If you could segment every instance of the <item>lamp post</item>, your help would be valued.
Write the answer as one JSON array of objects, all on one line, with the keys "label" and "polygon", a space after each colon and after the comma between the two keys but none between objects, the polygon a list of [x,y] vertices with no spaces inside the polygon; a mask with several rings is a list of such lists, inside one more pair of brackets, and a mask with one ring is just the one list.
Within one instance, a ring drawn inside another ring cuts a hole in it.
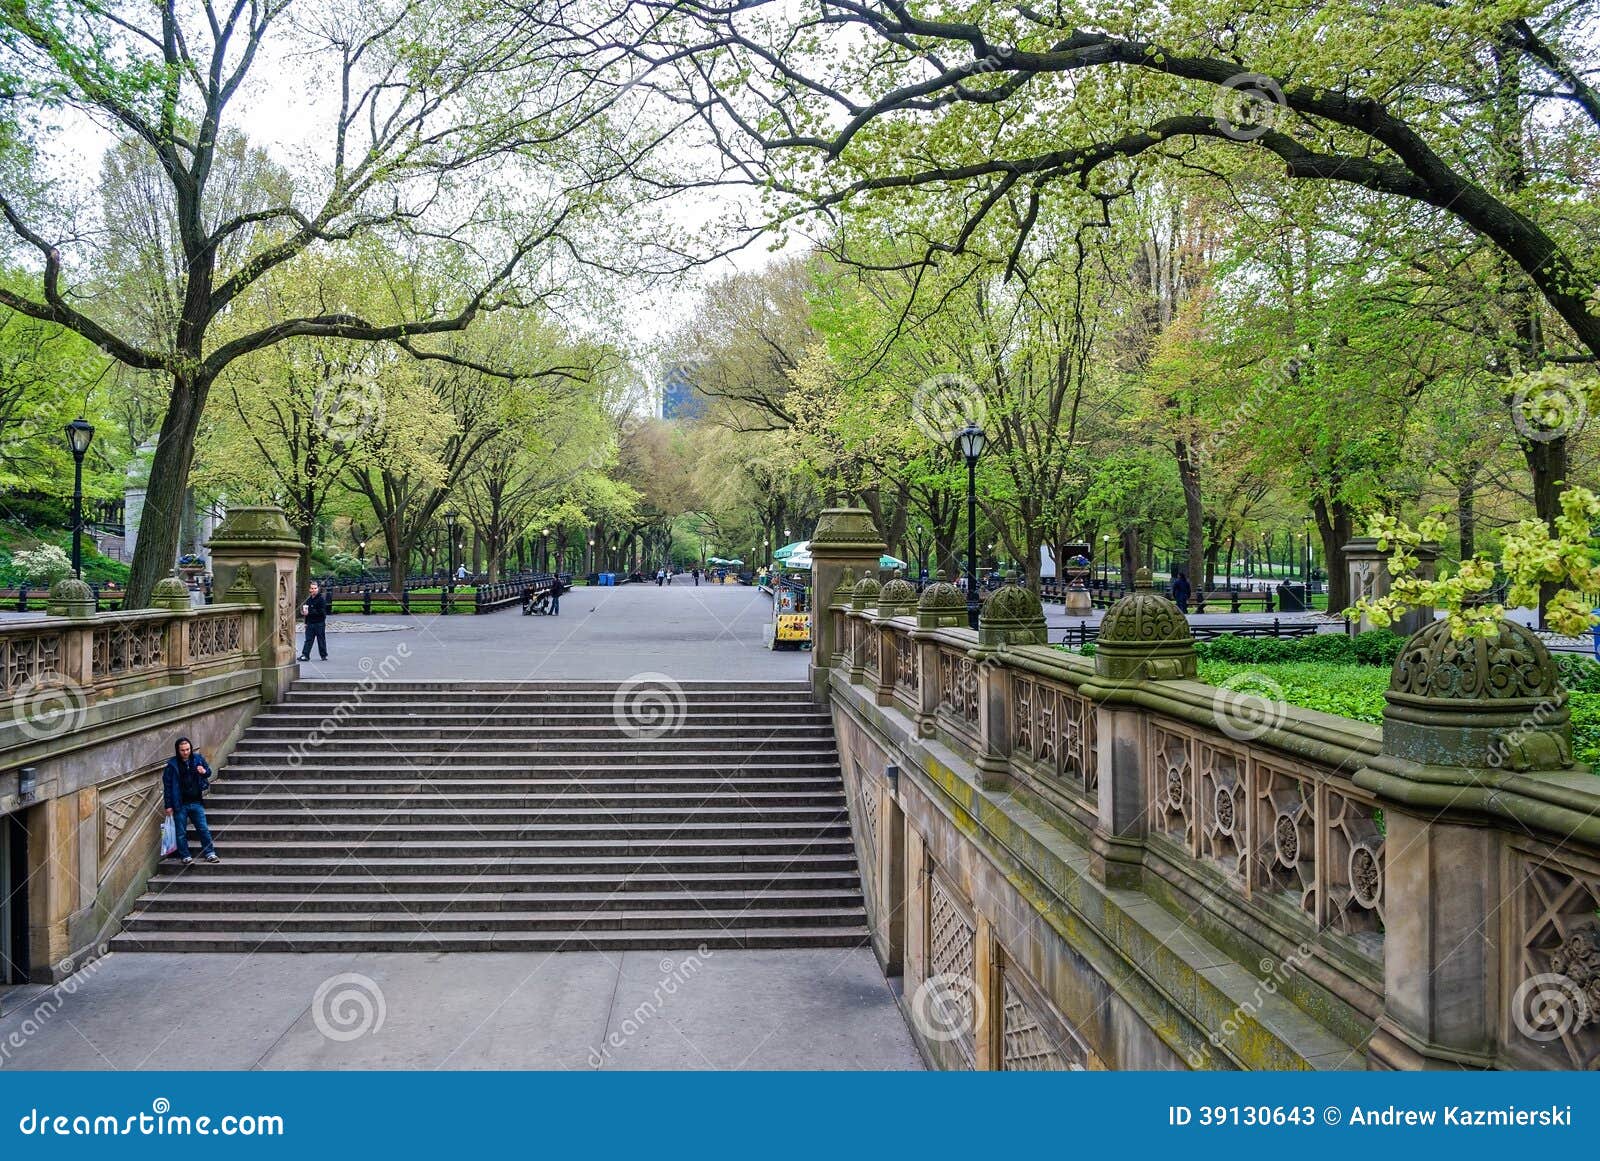
[{"label": "lamp post", "polygon": [[539,572],[551,573],[549,550],[549,539],[552,531],[548,527],[541,529],[540,559]]},{"label": "lamp post", "polygon": [[975,630],[978,626],[980,604],[977,587],[976,572],[977,553],[975,468],[986,444],[986,435],[982,428],[970,422],[956,436],[956,446],[966,462],[968,473],[967,502],[968,537],[968,562],[967,569],[969,626]]},{"label": "lamp post", "polygon": [[72,565],[75,578],[81,579],[82,481],[83,461],[94,434],[94,427],[80,417],[65,425],[65,434],[75,462],[75,477],[72,518]]},{"label": "lamp post", "polygon": [[453,590],[455,579],[455,552],[456,544],[455,533],[457,514],[452,510],[447,510],[444,515],[447,528],[447,554],[448,558],[446,588]]}]

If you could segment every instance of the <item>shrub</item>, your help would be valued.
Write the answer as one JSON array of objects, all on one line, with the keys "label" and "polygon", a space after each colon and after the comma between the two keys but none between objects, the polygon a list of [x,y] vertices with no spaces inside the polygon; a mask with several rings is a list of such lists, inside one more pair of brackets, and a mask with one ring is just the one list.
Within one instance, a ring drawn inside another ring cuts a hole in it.
[{"label": "shrub", "polygon": [[24,577],[30,586],[47,587],[72,574],[72,565],[69,555],[57,545],[41,544],[37,548],[15,552],[12,559],[13,567]]},{"label": "shrub", "polygon": [[1244,637],[1230,634],[1196,644],[1197,655],[1202,659],[1243,664],[1284,664],[1306,662],[1389,667],[1399,653],[1405,638],[1387,630],[1373,630],[1352,636],[1335,633],[1290,638]]},{"label": "shrub", "polygon": [[360,559],[353,554],[345,551],[334,551],[326,555],[326,566],[339,580],[352,580],[366,576],[368,571]]}]

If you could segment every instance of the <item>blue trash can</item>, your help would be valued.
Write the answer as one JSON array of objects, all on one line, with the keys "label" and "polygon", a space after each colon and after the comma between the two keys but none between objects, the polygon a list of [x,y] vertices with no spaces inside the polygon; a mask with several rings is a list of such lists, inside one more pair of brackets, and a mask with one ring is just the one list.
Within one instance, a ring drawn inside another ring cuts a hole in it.
[{"label": "blue trash can", "polygon": [[[1593,648],[1593,653],[1596,660],[1600,662],[1600,624],[1594,624],[1590,628]],[[1594,615],[1600,615],[1600,606],[1591,610]]]}]

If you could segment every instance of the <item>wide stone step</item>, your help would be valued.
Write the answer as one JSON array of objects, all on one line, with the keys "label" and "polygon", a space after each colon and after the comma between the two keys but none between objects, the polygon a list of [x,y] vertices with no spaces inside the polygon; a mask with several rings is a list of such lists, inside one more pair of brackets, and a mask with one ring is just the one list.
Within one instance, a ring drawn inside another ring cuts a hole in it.
[{"label": "wide stone step", "polygon": [[[360,723],[337,722],[324,726],[318,721],[304,725],[251,724],[249,741],[321,744],[337,739],[341,744],[350,744],[476,741],[544,746],[554,742],[635,745],[657,741],[652,732],[641,738],[639,728],[620,723],[585,725],[521,725],[441,723],[374,723],[363,717]],[[827,722],[758,727],[741,724],[718,725],[687,721],[663,729],[662,738],[710,745],[780,736],[790,739],[833,738],[833,728]]]},{"label": "wide stone step", "polygon": [[193,874],[141,901],[138,914],[148,918],[204,911],[209,916],[303,912],[316,914],[358,912],[415,914],[464,911],[478,913],[558,913],[698,909],[722,912],[754,908],[821,909],[858,909],[862,902],[859,890],[804,890],[800,889],[665,891],[654,890],[497,893],[471,885],[471,890],[441,897],[441,893],[374,890],[369,892],[320,892],[307,899],[281,893],[188,891],[188,883],[201,876]]},{"label": "wide stone step", "polygon": [[401,793],[376,794],[319,787],[304,793],[280,793],[267,788],[252,793],[230,782],[229,791],[206,796],[207,815],[220,813],[237,816],[244,811],[297,811],[301,817],[308,811],[324,817],[329,810],[362,810],[385,812],[392,810],[447,809],[470,812],[508,810],[539,811],[592,810],[694,810],[742,808],[748,810],[830,809],[836,812],[844,809],[844,798],[839,786],[810,793],[759,791],[710,783],[705,790],[683,793],[622,792],[600,793],[579,786],[563,794],[520,793],[513,791],[464,793],[446,786]]},{"label": "wide stone step", "polygon": [[364,765],[381,756],[403,764],[405,769],[452,764],[483,767],[569,768],[575,765],[622,768],[658,764],[663,758],[699,764],[701,769],[738,765],[757,760],[772,763],[836,761],[836,750],[831,742],[811,745],[774,740],[711,748],[700,742],[683,746],[653,742],[646,744],[634,743],[632,748],[603,748],[592,742],[574,746],[544,745],[537,747],[472,743],[454,747],[446,745],[377,745],[347,747],[334,740],[327,744],[296,749],[277,743],[239,743],[232,760],[222,767],[224,774],[238,765]]},{"label": "wide stone step", "polygon": [[455,932],[578,932],[594,929],[626,930],[671,928],[686,931],[799,926],[856,926],[864,922],[864,912],[858,907],[805,909],[749,906],[718,909],[685,909],[506,911],[450,910],[396,914],[335,911],[259,912],[178,912],[164,915],[135,911],[126,918],[123,930],[134,933],[150,931],[302,932],[311,933],[422,932],[449,934]]},{"label": "wide stone step", "polygon": [[415,784],[288,782],[261,780],[247,783],[230,778],[206,798],[208,809],[257,807],[267,809],[338,807],[393,807],[449,804],[456,807],[631,806],[643,807],[715,805],[724,801],[775,806],[818,806],[843,804],[841,782],[818,780],[814,786],[776,789],[739,782],[709,780],[672,787],[640,786],[636,783],[571,783],[557,792],[538,784],[485,780]]},{"label": "wide stone step", "polygon": [[823,761],[777,761],[764,754],[761,764],[747,768],[729,768],[720,764],[641,764],[615,768],[599,767],[574,770],[569,763],[532,763],[521,768],[495,767],[492,773],[461,764],[424,765],[409,763],[400,768],[392,761],[343,764],[323,767],[310,760],[292,767],[282,762],[249,761],[228,764],[213,784],[216,788],[268,780],[276,782],[311,779],[327,786],[341,779],[390,781],[403,774],[408,784],[450,782],[548,786],[615,785],[646,787],[659,783],[671,785],[684,781],[743,786],[776,782],[786,785],[820,779],[838,784],[842,775],[836,757]]},{"label": "wide stone step", "polygon": [[489,844],[510,841],[574,843],[585,839],[600,843],[625,841],[642,843],[657,839],[738,841],[757,846],[771,839],[848,838],[847,822],[693,822],[685,820],[655,823],[630,821],[561,823],[534,821],[509,824],[498,822],[335,823],[301,818],[292,823],[253,824],[247,821],[223,821],[210,829],[217,840],[293,843],[326,841],[389,842],[408,840],[424,844],[458,839]]},{"label": "wide stone step", "polygon": [[269,827],[303,825],[312,828],[351,827],[364,825],[469,827],[476,832],[520,831],[525,827],[546,824],[558,827],[599,824],[626,827],[667,825],[721,826],[734,823],[792,826],[804,823],[836,823],[844,816],[843,801],[822,806],[783,806],[757,805],[636,807],[592,805],[550,806],[533,808],[511,807],[475,809],[459,804],[355,808],[333,805],[323,809],[278,809],[246,804],[207,811],[212,831],[240,827]]},{"label": "wide stone step", "polygon": [[766,871],[734,872],[681,871],[677,874],[649,873],[516,874],[484,871],[467,874],[369,874],[364,866],[331,867],[322,874],[293,873],[307,868],[272,870],[271,861],[231,859],[221,867],[182,868],[169,862],[150,880],[151,904],[168,902],[180,893],[184,898],[280,895],[297,904],[305,896],[389,894],[410,898],[426,895],[489,895],[554,897],[556,893],[625,894],[667,891],[698,893],[844,892],[859,895],[859,878],[852,869],[810,871],[800,864],[776,866]]},{"label": "wide stone step", "polygon": [[[236,836],[227,840],[225,855],[268,856],[346,857],[367,862],[374,857],[404,857],[425,850],[435,852],[435,857],[476,855],[484,864],[495,858],[576,856],[581,857],[630,857],[637,859],[654,855],[746,855],[781,854],[790,857],[814,854],[847,854],[853,851],[847,832],[844,838],[831,836],[742,838],[581,838],[533,840],[526,839],[442,838],[411,835],[398,839],[367,836],[342,840],[297,835],[291,840]],[[449,832],[457,837],[462,833],[457,827]]]},{"label": "wide stone step", "polygon": [[[223,866],[200,866],[205,878],[194,877],[196,883],[228,875],[303,877],[329,881],[349,877],[373,877],[391,881],[470,877],[505,876],[580,880],[584,877],[648,877],[654,875],[676,880],[698,875],[856,874],[855,856],[849,844],[840,843],[830,850],[816,849],[761,851],[661,852],[549,855],[536,851],[486,856],[475,852],[452,854],[423,854],[411,849],[395,856],[367,857],[357,861],[338,853],[312,853],[299,849],[257,844],[233,844]],[[153,882],[190,875],[175,859],[161,863]]]},{"label": "wide stone step", "polygon": [[747,927],[705,930],[670,928],[639,930],[593,928],[577,932],[454,932],[443,935],[426,932],[309,933],[291,932],[202,932],[179,931],[120,933],[110,941],[114,951],[263,953],[282,952],[420,951],[439,952],[509,951],[514,952],[595,951],[794,948],[852,948],[866,946],[868,935],[865,924],[827,927]]},{"label": "wide stone step", "polygon": [[[618,723],[615,708],[600,710],[549,710],[531,711],[501,707],[443,712],[434,705],[412,709],[393,706],[351,706],[347,703],[330,703],[323,707],[271,708],[263,711],[252,721],[252,728],[283,728],[318,729],[331,722],[337,725],[352,723],[376,727],[401,726],[449,726],[467,728],[573,728],[610,726]],[[798,726],[828,726],[832,720],[828,712],[815,710],[710,712],[696,710],[683,718],[685,724],[709,728],[744,727],[765,729]]]}]

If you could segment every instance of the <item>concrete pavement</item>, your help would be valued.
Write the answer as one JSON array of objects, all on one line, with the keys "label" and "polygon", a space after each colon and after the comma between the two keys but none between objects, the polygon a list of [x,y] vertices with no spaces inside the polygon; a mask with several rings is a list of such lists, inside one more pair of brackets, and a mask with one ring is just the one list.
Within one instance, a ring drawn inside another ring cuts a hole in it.
[{"label": "concrete pavement", "polygon": [[0,1070],[335,1069],[918,1069],[923,1067],[888,985],[869,949],[597,953],[133,954],[113,952],[54,988],[21,988],[6,995],[0,1018]]}]

